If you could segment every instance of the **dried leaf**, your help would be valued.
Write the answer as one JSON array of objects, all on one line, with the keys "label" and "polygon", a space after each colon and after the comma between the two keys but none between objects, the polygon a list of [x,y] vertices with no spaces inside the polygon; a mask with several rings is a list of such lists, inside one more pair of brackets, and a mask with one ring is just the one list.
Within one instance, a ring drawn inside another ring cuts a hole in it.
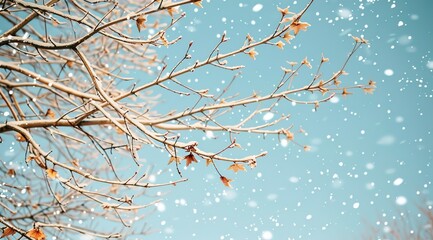
[{"label": "dried leaf", "polygon": [[279,7],[277,7],[278,11],[284,16],[288,14],[295,14],[289,11],[289,7],[287,7],[283,9]]},{"label": "dried leaf", "polygon": [[301,22],[297,21],[298,22],[294,22],[290,25],[290,29],[292,29],[293,30],[295,35],[297,35],[298,34],[300,30],[306,31],[307,29],[307,27],[311,26],[311,25],[305,22]]},{"label": "dried leaf", "polygon": [[9,227],[6,227],[3,231],[2,235],[0,237],[1,238],[13,235],[17,232],[15,230]]},{"label": "dried leaf", "polygon": [[220,176],[220,179],[224,185],[231,188],[232,186],[231,187],[230,182],[232,182],[232,180],[227,178],[223,176]]},{"label": "dried leaf", "polygon": [[186,160],[186,166],[188,166],[193,162],[197,163],[198,162],[195,157],[192,153],[191,153],[187,155],[183,158]]},{"label": "dried leaf", "polygon": [[48,118],[54,119],[55,117],[55,112],[49,108],[46,113],[45,116],[50,117]]},{"label": "dried leaf", "polygon": [[290,34],[287,30],[283,36],[283,38],[286,42],[290,44],[290,40],[294,38],[294,36],[290,35]]},{"label": "dried leaf", "polygon": [[301,63],[303,65],[305,65],[311,69],[312,67],[312,66],[308,60],[306,56]]},{"label": "dried leaf", "polygon": [[25,142],[26,140],[24,136],[20,133],[16,133],[15,137],[17,141],[21,142]]},{"label": "dried leaf", "polygon": [[68,61],[67,59],[66,64],[69,68],[72,68],[74,64],[74,62],[69,60]]},{"label": "dried leaf", "polygon": [[239,171],[246,171],[245,167],[244,166],[244,165],[236,163],[235,163],[231,165],[230,165],[228,169],[229,170],[231,170],[237,173]]},{"label": "dried leaf", "polygon": [[202,4],[202,0],[197,0],[199,1],[194,1],[193,4],[201,8],[203,8]]},{"label": "dried leaf", "polygon": [[143,16],[141,16],[137,18],[136,21],[136,25],[139,32],[141,32],[142,29],[146,28],[145,22],[148,20]]},{"label": "dried leaf", "polygon": [[294,134],[288,130],[284,130],[283,132],[285,135],[287,139],[288,140],[293,141],[294,139]]},{"label": "dried leaf", "polygon": [[209,158],[206,158],[206,166],[207,166],[213,162],[213,160]]},{"label": "dried leaf", "polygon": [[311,146],[306,145],[303,147],[304,151],[310,151],[311,150]]},{"label": "dried leaf", "polygon": [[53,170],[55,169],[47,168],[49,169],[46,169],[47,176],[52,179],[54,179],[58,177],[58,175],[57,171]]},{"label": "dried leaf", "polygon": [[179,162],[181,162],[181,158],[179,157],[171,156],[169,160],[168,165],[172,163],[173,162],[181,163]]},{"label": "dried leaf", "polygon": [[27,236],[32,238],[36,240],[44,240],[46,239],[45,235],[42,230],[43,229],[37,228],[36,229],[32,229],[27,232],[26,234]]},{"label": "dried leaf", "polygon": [[250,51],[246,52],[254,61],[256,59],[256,55],[258,55],[258,52],[255,51],[253,47]]},{"label": "dried leaf", "polygon": [[281,41],[278,41],[276,44],[277,47],[281,49],[283,49],[285,44]]},{"label": "dried leaf", "polygon": [[348,92],[346,88],[343,88],[343,90],[342,95],[345,96],[352,94],[353,93]]},{"label": "dried leaf", "polygon": [[325,58],[322,54],[322,58],[321,61],[322,63],[329,62],[329,58]]},{"label": "dried leaf", "polygon": [[167,11],[170,16],[173,17],[174,14],[177,13],[177,9],[172,7],[168,8],[167,7]]},{"label": "dried leaf", "polygon": [[15,170],[11,168],[12,169],[8,169],[7,174],[12,177],[16,175],[16,174]]}]

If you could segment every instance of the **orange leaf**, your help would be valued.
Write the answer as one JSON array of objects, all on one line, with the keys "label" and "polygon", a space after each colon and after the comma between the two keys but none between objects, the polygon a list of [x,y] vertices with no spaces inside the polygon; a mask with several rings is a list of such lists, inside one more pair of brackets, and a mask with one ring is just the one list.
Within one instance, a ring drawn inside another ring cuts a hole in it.
[{"label": "orange leaf", "polygon": [[245,167],[244,166],[244,165],[236,163],[235,163],[231,165],[230,165],[228,169],[229,170],[231,170],[237,173],[239,171],[246,171]]},{"label": "orange leaf", "polygon": [[283,39],[288,43],[290,43],[290,40],[295,36],[290,35],[290,33],[289,32],[285,32],[284,36],[283,34]]},{"label": "orange leaf", "polygon": [[209,158],[206,158],[206,166],[207,166],[213,162],[213,160]]},{"label": "orange leaf", "polygon": [[291,140],[290,141],[294,140],[294,134],[288,130],[284,130],[283,132],[286,136],[287,140]]},{"label": "orange leaf", "polygon": [[171,156],[169,160],[168,164],[172,164],[170,163],[175,162],[180,163],[181,159],[180,157]]},{"label": "orange leaf", "polygon": [[47,116],[52,119],[56,118],[55,117],[55,112],[53,111],[49,108],[46,113],[45,116]]},{"label": "orange leaf", "polygon": [[17,232],[13,229],[9,227],[6,227],[3,231],[2,235],[0,237],[1,238],[5,237],[10,236],[16,233]]},{"label": "orange leaf", "polygon": [[72,68],[74,63],[73,61],[68,60],[67,59],[66,64],[69,68]]},{"label": "orange leaf", "polygon": [[305,22],[301,22],[297,21],[298,22],[294,22],[290,25],[290,29],[292,29],[293,30],[295,35],[297,35],[298,34],[300,30],[306,31],[307,29],[307,27],[311,26],[311,25]]},{"label": "orange leaf", "polygon": [[220,179],[224,185],[231,188],[232,186],[231,187],[230,183],[232,180],[227,178],[223,176],[220,176]]},{"label": "orange leaf", "polygon": [[276,44],[277,47],[281,49],[283,49],[285,44],[281,41],[278,41]]},{"label": "orange leaf", "polygon": [[199,1],[194,1],[193,4],[201,8],[203,8],[202,4],[202,0],[197,0]]},{"label": "orange leaf", "polygon": [[26,234],[27,236],[32,238],[36,240],[44,240],[46,239],[45,235],[42,230],[43,229],[38,228],[37,229],[33,229],[29,230]]},{"label": "orange leaf", "polygon": [[54,179],[58,177],[58,175],[57,171],[53,170],[55,169],[47,168],[49,169],[46,169],[47,176],[52,179]]},{"label": "orange leaf", "polygon": [[16,140],[20,142],[25,142],[26,140],[24,136],[20,133],[17,133],[15,136]]},{"label": "orange leaf", "polygon": [[253,47],[250,51],[246,52],[254,61],[256,59],[256,55],[258,55],[258,52],[255,51]]}]

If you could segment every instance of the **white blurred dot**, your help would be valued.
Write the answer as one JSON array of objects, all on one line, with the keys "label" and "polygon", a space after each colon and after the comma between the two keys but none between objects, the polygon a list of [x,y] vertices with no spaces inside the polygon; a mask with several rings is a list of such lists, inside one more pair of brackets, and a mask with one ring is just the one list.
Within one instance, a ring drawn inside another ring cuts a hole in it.
[{"label": "white blurred dot", "polygon": [[402,184],[404,180],[402,178],[398,178],[393,181],[393,185],[398,186]]},{"label": "white blurred dot", "polygon": [[262,11],[263,5],[261,4],[257,4],[253,6],[252,11],[255,12],[259,12],[261,9]]},{"label": "white blurred dot", "polygon": [[406,197],[402,196],[398,196],[395,201],[397,205],[403,206],[404,205],[408,202],[407,201]]},{"label": "white blurred dot", "polygon": [[269,231],[263,231],[262,234],[262,239],[264,240],[268,240],[272,239],[273,236],[271,232]]},{"label": "white blurred dot", "polygon": [[388,76],[392,76],[394,73],[395,72],[391,69],[386,69],[384,72],[385,75]]}]

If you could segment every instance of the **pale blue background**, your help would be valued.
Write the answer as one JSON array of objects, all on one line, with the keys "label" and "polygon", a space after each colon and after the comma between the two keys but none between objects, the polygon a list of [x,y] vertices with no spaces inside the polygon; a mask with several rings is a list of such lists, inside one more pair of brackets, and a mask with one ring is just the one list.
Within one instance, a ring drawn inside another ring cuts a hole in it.
[{"label": "pale blue background", "polygon": [[[431,206],[432,156],[433,99],[432,76],[433,1],[384,1],[316,1],[303,19],[312,25],[307,32],[303,32],[281,51],[275,47],[267,46],[255,49],[259,52],[256,62],[242,56],[236,58],[248,67],[242,71],[244,76],[236,85],[238,92],[252,93],[252,89],[263,92],[280,78],[280,66],[287,66],[286,61],[300,61],[306,56],[318,62],[322,53],[332,61],[323,70],[328,74],[338,69],[352,46],[353,39],[347,35],[363,36],[371,42],[370,47],[364,46],[350,63],[347,70],[350,74],[343,79],[343,83],[350,82],[366,83],[370,79],[376,80],[378,89],[373,95],[366,95],[361,91],[336,103],[322,104],[318,112],[312,113],[311,107],[299,106],[279,109],[279,113],[291,113],[295,129],[301,125],[310,134],[306,137],[299,137],[300,141],[313,146],[313,151],[308,153],[300,152],[296,146],[290,145],[286,148],[278,146],[278,141],[271,137],[264,141],[254,136],[246,136],[241,143],[244,147],[251,143],[246,152],[250,154],[263,148],[270,151],[268,157],[260,160],[258,168],[245,173],[227,174],[234,179],[233,190],[224,189],[210,168],[205,169],[202,162],[194,172],[185,171],[190,181],[171,190],[165,201],[166,211],[150,218],[160,223],[161,235],[152,235],[150,239],[256,239],[267,236],[263,232],[270,231],[275,239],[360,239],[362,234],[368,234],[368,226],[380,221],[392,222],[393,217],[400,218],[400,212],[406,212],[416,222],[419,211],[415,208],[417,204],[424,206],[427,201]],[[183,36],[183,46],[194,38],[196,55],[204,52],[204,57],[218,40],[217,34],[226,31],[232,42],[241,43],[247,33],[258,39],[271,31],[279,16],[275,6],[291,6],[292,11],[299,11],[307,2],[299,0],[297,4],[287,1],[211,1],[203,3],[204,7],[193,13],[194,7],[184,9],[188,16],[177,29]],[[221,88],[221,78],[227,81],[231,78],[211,74],[195,75],[211,89]],[[353,19],[341,19],[339,12],[350,10]],[[395,199],[404,196],[408,202],[403,206],[397,205]],[[251,9],[258,3],[263,5],[263,9],[256,13]],[[396,178],[403,178],[403,183],[397,187],[393,183]],[[394,71],[391,77],[384,74],[387,69]],[[182,206],[179,201],[185,201],[187,206]],[[303,81],[301,75],[297,81]],[[297,183],[290,182],[297,178]]]},{"label": "pale blue background", "polygon": [[[292,144],[283,148],[275,136],[268,136],[265,140],[254,135],[237,136],[238,141],[244,148],[244,152],[235,152],[232,156],[244,156],[267,150],[270,154],[260,160],[256,169],[236,174],[225,170],[229,165],[218,164],[223,173],[234,180],[232,189],[225,188],[211,167],[206,168],[203,160],[182,172],[191,180],[178,186],[155,190],[163,192],[163,207],[144,220],[154,231],[147,239],[258,239],[272,235],[273,239],[357,239],[379,220],[391,221],[394,216],[398,219],[402,211],[417,222],[417,205],[432,205],[431,182],[433,178],[432,161],[433,92],[432,83],[433,60],[431,40],[433,36],[433,0],[406,1],[364,0],[333,1],[317,0],[302,20],[312,25],[307,32],[303,32],[281,51],[273,45],[256,48],[259,53],[255,62],[243,54],[229,60],[229,64],[243,64],[242,77],[234,85],[230,93],[239,93],[245,97],[255,91],[262,94],[270,91],[281,75],[280,66],[287,66],[286,61],[300,61],[307,55],[314,65],[319,62],[322,53],[331,60],[322,72],[327,76],[338,70],[352,47],[353,39],[347,35],[364,36],[371,44],[360,49],[345,71],[351,73],[342,79],[344,84],[366,83],[371,79],[377,82],[377,89],[373,95],[366,95],[361,91],[352,90],[355,94],[334,103],[322,104],[317,112],[312,112],[312,107],[283,104],[274,114],[292,114],[291,120],[276,127],[294,125],[295,132],[300,126],[308,132],[308,136],[296,135],[296,140],[312,146],[312,151],[307,153]],[[188,15],[166,37],[170,39],[182,34],[183,38],[176,46],[159,50],[162,55],[169,55],[168,63],[174,65],[190,41],[194,40],[191,62],[205,58],[218,41],[217,35],[225,31],[231,40],[221,51],[226,52],[242,44],[248,32],[257,40],[271,32],[280,16],[275,7],[291,5],[291,11],[299,11],[307,2],[303,0],[295,3],[288,1],[212,1],[203,1],[204,9],[198,9],[193,5],[182,8]],[[199,80],[194,87],[209,88],[212,93],[223,88],[235,73],[208,68],[190,74],[181,80]],[[205,134],[199,132],[183,135],[188,140],[199,140],[201,148],[218,150],[226,144],[226,137],[216,132],[217,140],[206,139]],[[159,110],[180,109],[189,102],[183,102],[171,94],[161,91],[163,95]],[[174,172],[174,165],[166,166],[166,155],[141,151],[140,156],[148,160],[161,160],[161,166]],[[225,121],[234,122],[247,113],[246,109],[229,115]],[[305,85],[312,71],[302,71],[297,80],[299,85]],[[397,197],[405,197],[408,202],[402,206],[395,203]],[[264,7],[256,13],[252,9],[258,3]],[[342,13],[351,13],[353,19],[341,18]],[[400,177],[404,182],[398,186],[392,183]],[[385,74],[386,69],[394,71],[391,76]],[[177,179],[176,173],[164,179]],[[2,143],[1,152],[10,147]],[[258,123],[264,123],[259,117]]]}]

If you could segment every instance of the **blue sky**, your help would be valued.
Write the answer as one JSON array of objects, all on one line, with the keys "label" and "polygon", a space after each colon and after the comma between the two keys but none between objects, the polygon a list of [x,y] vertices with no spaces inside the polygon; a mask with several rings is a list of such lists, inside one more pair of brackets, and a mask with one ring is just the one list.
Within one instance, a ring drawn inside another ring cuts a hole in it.
[{"label": "blue sky", "polygon": [[[152,229],[148,239],[361,239],[372,224],[382,231],[394,220],[422,222],[417,206],[433,206],[432,191],[433,66],[432,45],[433,1],[427,0],[410,1],[370,0],[316,0],[301,20],[311,24],[307,32],[302,32],[282,50],[270,45],[257,47],[258,57],[255,61],[243,53],[228,59],[230,65],[242,64],[246,66],[226,95],[250,96],[253,92],[263,94],[271,92],[282,75],[281,66],[287,66],[287,60],[300,62],[306,57],[311,60],[313,70],[303,69],[293,84],[300,86],[306,85],[323,55],[331,59],[321,71],[327,77],[340,68],[354,44],[351,35],[365,37],[371,43],[359,50],[346,68],[348,75],[341,79],[343,85],[364,84],[373,79],[378,85],[373,95],[366,95],[360,90],[352,90],[354,94],[347,97],[338,96],[333,101],[321,104],[317,111],[311,106],[282,103],[268,115],[264,114],[255,120],[258,125],[284,114],[291,114],[290,119],[279,124],[276,128],[293,126],[297,142],[311,146],[313,150],[306,152],[292,143],[283,143],[275,136],[244,134],[235,137],[244,149],[226,153],[233,158],[268,151],[268,156],[259,159],[257,168],[237,173],[226,170],[230,164],[217,163],[223,174],[233,180],[231,189],[222,185],[216,172],[203,161],[181,170],[190,181],[172,186],[148,191],[149,195],[156,195],[162,199],[152,214],[134,225],[139,228],[145,223]],[[258,40],[272,33],[281,16],[276,7],[290,6],[291,11],[300,11],[308,1],[229,1],[203,0],[203,9],[191,4],[182,8],[187,16],[166,33],[169,40],[181,35],[183,39],[173,46],[158,48],[157,52],[173,67],[182,56],[190,41],[195,41],[191,50],[192,61],[206,58],[225,31],[230,41],[219,48],[223,53],[241,47],[247,34]],[[184,81],[199,89],[207,89],[217,95],[237,72],[208,67],[183,76],[179,80]],[[199,132],[183,133],[181,141],[198,141],[202,149],[217,151],[228,144],[227,134],[219,132],[207,133]],[[167,165],[167,154],[147,148],[139,152],[141,158],[164,172],[157,181],[179,179],[174,165]],[[154,90],[162,96],[156,111],[165,112],[191,105],[196,99],[183,98],[163,90]],[[238,121],[258,106],[247,106],[230,111],[221,121],[230,124]],[[11,139],[5,139],[5,143],[0,145],[0,151],[5,159],[17,153],[12,153]],[[130,73],[142,82],[149,77],[139,72]],[[318,95],[304,94],[298,97],[308,100],[316,100]],[[142,197],[139,201],[151,201],[155,199]],[[306,130],[305,134],[298,133],[300,128]],[[146,29],[142,34],[152,34]]]},{"label": "blue sky", "polygon": [[[150,239],[282,239],[360,239],[370,224],[382,229],[396,218],[417,218],[416,204],[431,205],[432,155],[432,72],[433,68],[431,46],[433,16],[429,12],[433,7],[432,1],[316,1],[302,20],[312,25],[306,32],[302,32],[282,51],[270,45],[256,48],[259,53],[256,62],[243,55],[228,61],[245,64],[242,76],[232,89],[232,93],[249,94],[253,91],[266,92],[280,77],[280,66],[287,66],[286,61],[300,61],[308,55],[314,65],[319,62],[322,53],[331,60],[324,70],[324,74],[330,74],[339,68],[352,47],[353,40],[349,35],[364,36],[371,44],[361,48],[349,64],[343,83],[365,83],[371,79],[377,82],[377,89],[373,95],[366,95],[361,91],[354,91],[355,95],[344,98],[340,96],[338,102],[322,104],[317,112],[312,112],[311,106],[281,106],[275,114],[291,113],[290,123],[307,130],[308,136],[299,136],[299,141],[312,146],[312,151],[305,153],[293,144],[283,147],[276,137],[268,136],[266,140],[254,135],[237,136],[246,153],[268,149],[269,155],[259,161],[258,167],[245,173],[227,174],[234,179],[233,189],[224,188],[210,168],[206,169],[203,162],[184,173],[190,180],[171,189],[164,202],[165,210],[149,218],[160,230],[160,234],[150,235]],[[279,17],[276,7],[290,6],[293,11],[299,11],[307,1],[288,2],[277,1],[204,1],[202,10],[193,6],[183,8],[187,16],[172,34],[180,34],[184,37],[178,45],[182,50],[190,40],[194,40],[193,57],[205,56],[218,41],[219,34],[226,31],[232,45],[225,47],[227,51],[242,43],[247,33],[258,39],[272,31]],[[198,83],[215,91],[223,86],[220,81],[228,81],[234,73],[221,73],[209,70],[190,75],[191,79],[198,79]],[[224,135],[218,139],[202,141],[201,147],[224,143]],[[296,81],[304,81],[312,72],[304,71]],[[242,113],[234,113],[226,121],[238,119]],[[172,107],[167,100],[166,108]]]}]

